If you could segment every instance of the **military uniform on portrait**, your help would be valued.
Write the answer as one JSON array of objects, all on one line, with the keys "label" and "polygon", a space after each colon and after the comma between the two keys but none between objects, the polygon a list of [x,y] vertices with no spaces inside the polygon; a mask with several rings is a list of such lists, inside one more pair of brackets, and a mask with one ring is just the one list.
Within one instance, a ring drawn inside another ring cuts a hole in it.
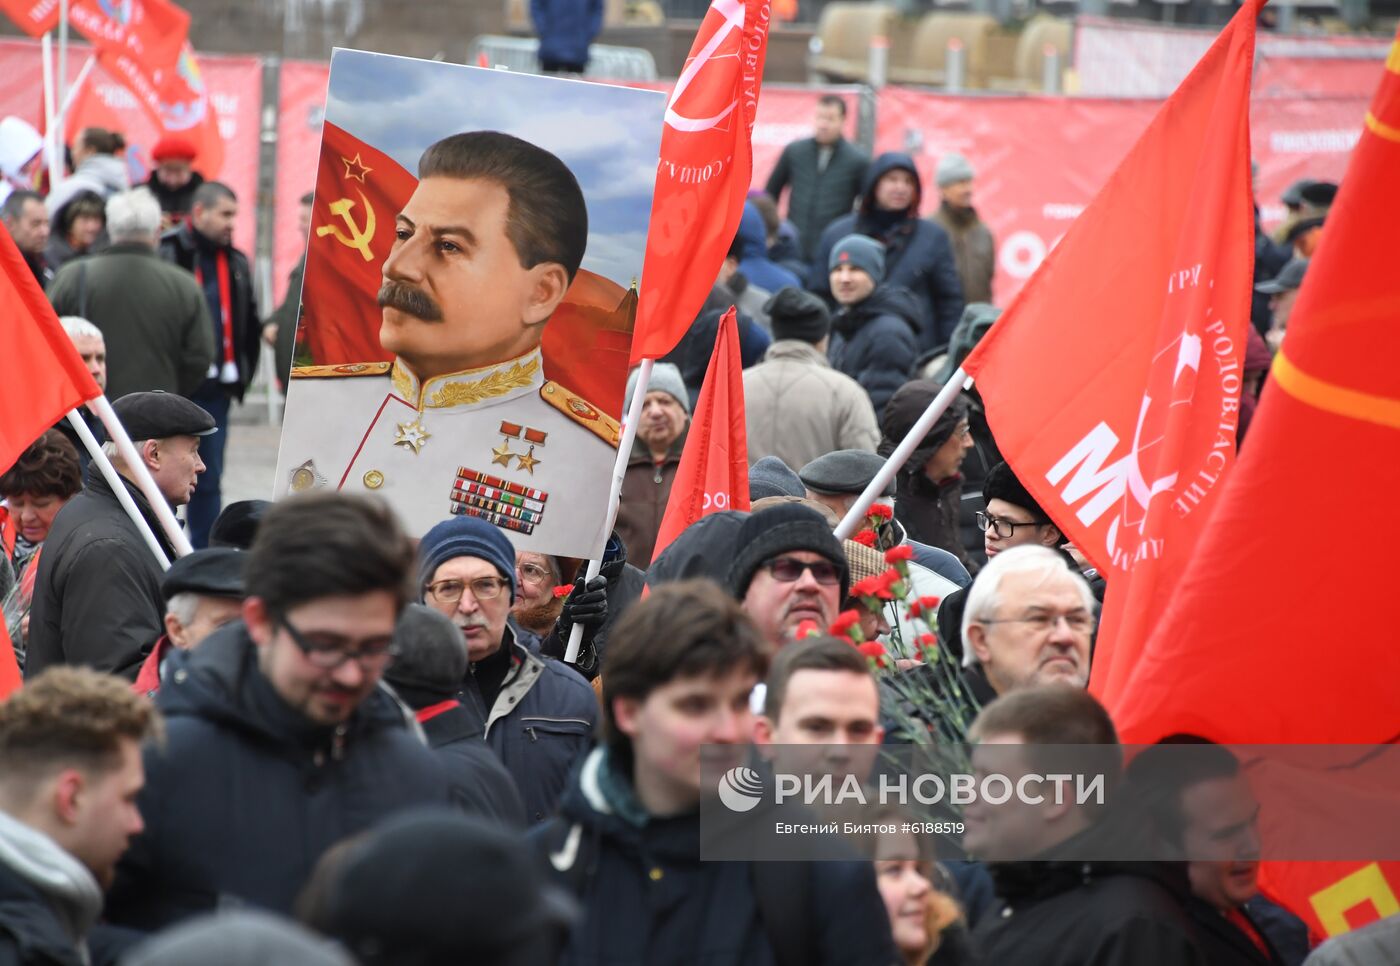
[{"label": "military uniform on portrait", "polygon": [[600,513],[578,513],[572,503],[587,505],[609,490],[612,458],[619,440],[619,424],[583,398],[546,378],[539,349],[502,363],[419,381],[401,362],[297,367],[290,376],[298,387],[298,407],[288,410],[284,438],[301,444],[284,447],[278,473],[278,495],[321,487],[380,495],[397,508],[411,529],[420,533],[453,514],[480,516],[505,530],[519,551],[546,547],[550,553],[587,558],[605,541],[605,521]]}]

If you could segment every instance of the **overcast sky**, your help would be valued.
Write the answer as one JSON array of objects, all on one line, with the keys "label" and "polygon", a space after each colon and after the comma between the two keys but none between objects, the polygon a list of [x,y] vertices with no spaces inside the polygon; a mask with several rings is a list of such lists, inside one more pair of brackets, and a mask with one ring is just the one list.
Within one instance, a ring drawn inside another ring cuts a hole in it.
[{"label": "overcast sky", "polygon": [[349,50],[333,52],[325,119],[393,157],[408,171],[415,174],[421,151],[444,136],[471,130],[498,130],[518,136],[554,153],[572,169],[584,193],[589,215],[589,243],[582,267],[627,286],[640,275],[665,102],[663,93]]}]

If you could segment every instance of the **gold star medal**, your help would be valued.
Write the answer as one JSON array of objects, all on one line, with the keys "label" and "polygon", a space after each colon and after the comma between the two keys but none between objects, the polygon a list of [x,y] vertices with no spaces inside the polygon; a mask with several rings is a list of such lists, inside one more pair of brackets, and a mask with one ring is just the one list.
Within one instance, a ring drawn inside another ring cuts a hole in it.
[{"label": "gold star medal", "polygon": [[510,441],[507,439],[498,447],[492,449],[493,454],[492,463],[508,467],[512,458],[521,455],[514,452],[510,449]]},{"label": "gold star medal", "polygon": [[421,413],[412,421],[405,424],[396,424],[397,430],[394,445],[400,445],[410,449],[417,455],[431,435],[422,425],[421,421],[422,417]]},{"label": "gold star medal", "polygon": [[534,467],[541,461],[534,456],[535,447],[531,444],[528,454],[517,454],[518,460],[518,468],[526,471],[532,475]]}]

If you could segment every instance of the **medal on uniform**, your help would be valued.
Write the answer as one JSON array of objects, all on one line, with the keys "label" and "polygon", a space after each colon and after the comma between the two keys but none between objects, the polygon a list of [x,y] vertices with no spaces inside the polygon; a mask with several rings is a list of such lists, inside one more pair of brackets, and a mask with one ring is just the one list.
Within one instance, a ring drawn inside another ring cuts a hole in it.
[{"label": "medal on uniform", "polygon": [[530,444],[528,454],[518,456],[518,468],[524,470],[532,476],[535,468],[542,461],[534,455],[536,446],[544,446],[548,433],[533,428],[525,427],[523,436],[524,440]]},{"label": "medal on uniform", "polygon": [[420,413],[410,423],[396,423],[397,430],[394,444],[410,449],[417,455],[431,435],[422,425],[422,414]]}]

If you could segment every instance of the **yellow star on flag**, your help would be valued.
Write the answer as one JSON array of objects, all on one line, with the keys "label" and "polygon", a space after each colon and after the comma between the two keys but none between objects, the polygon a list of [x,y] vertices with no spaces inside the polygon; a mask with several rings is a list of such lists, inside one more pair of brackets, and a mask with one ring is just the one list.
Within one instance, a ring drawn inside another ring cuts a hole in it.
[{"label": "yellow star on flag", "polygon": [[352,178],[358,180],[361,184],[366,183],[365,176],[372,172],[373,169],[363,164],[361,160],[361,156],[358,152],[353,159],[349,159],[342,156],[341,160],[346,165],[346,173],[345,177],[348,179]]}]

